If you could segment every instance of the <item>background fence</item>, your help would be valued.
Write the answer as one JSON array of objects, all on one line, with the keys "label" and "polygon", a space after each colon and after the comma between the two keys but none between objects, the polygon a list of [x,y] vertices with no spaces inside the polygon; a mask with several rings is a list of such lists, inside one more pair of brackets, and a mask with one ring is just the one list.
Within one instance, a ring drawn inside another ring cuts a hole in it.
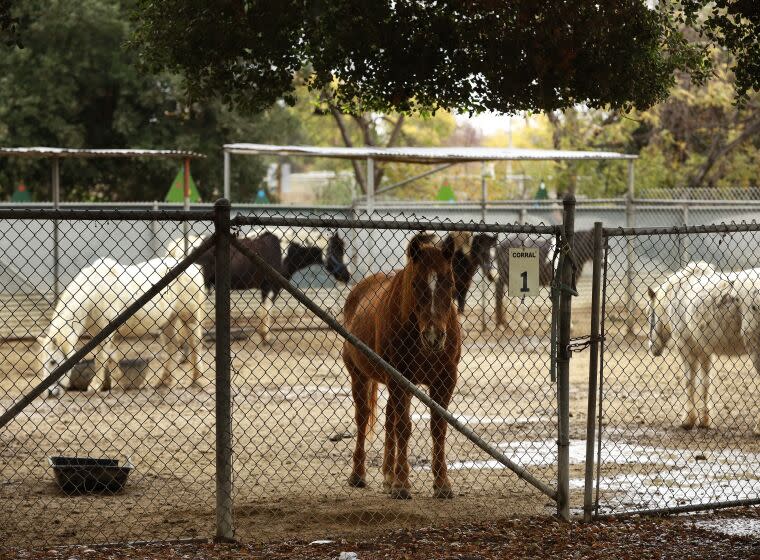
[{"label": "background fence", "polygon": [[[652,511],[696,510],[701,507],[760,502],[759,442],[753,431],[758,414],[758,375],[748,354],[758,335],[752,331],[745,337],[741,326],[751,320],[751,303],[758,293],[757,272],[750,273],[748,286],[737,280],[733,286],[723,279],[732,279],[731,272],[760,266],[757,249],[760,238],[760,226],[727,225],[696,229],[683,228],[649,231],[643,229],[621,232],[606,230],[602,356],[599,381],[597,468],[595,479],[595,514]],[[685,280],[673,274],[692,260],[703,260],[720,273],[701,280]],[[689,394],[689,363],[697,366],[694,386],[696,407],[693,411]],[[666,341],[669,331],[671,340],[661,355],[654,355],[649,341]],[[664,302],[653,318],[649,288],[657,292],[657,301]],[[710,370],[707,379],[698,370],[705,362]]]},{"label": "background fence", "polygon": [[[16,225],[10,218],[0,221],[0,298],[18,293],[50,297],[40,291],[54,291],[56,268],[63,286],[88,262],[113,250],[124,250],[131,260],[145,260],[160,255],[168,239],[165,231],[155,223],[147,221],[133,224],[126,230],[120,230],[117,223],[96,231],[65,222],[60,224],[57,268],[54,259],[56,253],[52,222],[41,224],[34,233]],[[448,220],[454,222],[481,222],[497,224],[560,224],[562,219],[561,201],[492,201],[484,208],[478,203],[376,203],[373,213],[360,206],[303,207],[293,206],[235,205],[232,214],[301,217],[388,219],[412,216],[419,220]],[[607,228],[626,227],[672,227],[753,221],[760,218],[760,200],[665,199],[640,198],[629,202],[624,199],[579,199],[576,208],[576,230],[591,230],[595,221],[602,221]],[[396,247],[378,233],[377,243],[351,243],[349,257],[353,264],[356,278],[368,272],[363,263],[373,263],[382,258],[382,251]],[[67,203],[60,206],[69,209],[132,209],[157,210],[178,209],[177,205],[162,203],[131,203],[115,205],[104,203],[77,204]],[[300,286],[327,281],[324,276],[302,278],[298,276],[294,281]],[[25,204],[23,208],[52,208],[51,204]],[[685,246],[679,258],[687,263],[691,256]],[[0,210],[21,208],[19,204],[0,204]],[[192,205],[193,210],[210,210],[211,204]],[[116,247],[125,235],[129,242],[124,249]],[[310,239],[312,243],[324,244],[324,240]],[[188,233],[202,234],[202,228]]]}]

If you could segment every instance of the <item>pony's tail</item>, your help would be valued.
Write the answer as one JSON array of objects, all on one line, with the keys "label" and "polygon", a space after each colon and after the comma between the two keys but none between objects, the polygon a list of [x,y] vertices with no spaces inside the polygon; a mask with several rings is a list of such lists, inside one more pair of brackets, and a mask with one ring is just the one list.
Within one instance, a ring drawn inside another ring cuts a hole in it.
[{"label": "pony's tail", "polygon": [[378,382],[373,380],[370,383],[368,398],[369,418],[366,428],[365,437],[371,436],[377,419],[377,410],[378,388]]}]

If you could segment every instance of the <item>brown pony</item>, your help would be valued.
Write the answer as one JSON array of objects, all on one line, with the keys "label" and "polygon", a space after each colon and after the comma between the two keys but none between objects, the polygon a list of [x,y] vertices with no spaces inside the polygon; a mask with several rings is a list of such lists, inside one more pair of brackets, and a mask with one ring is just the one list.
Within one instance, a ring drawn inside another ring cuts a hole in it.
[{"label": "brown pony", "polygon": [[[454,281],[452,267],[454,244],[449,239],[440,247],[436,246],[431,235],[420,233],[411,240],[407,248],[407,265],[402,269],[390,274],[380,273],[367,277],[354,287],[346,300],[344,315],[347,328],[412,382],[429,386],[430,397],[444,407],[448,406],[455,387],[461,350],[461,335],[454,300]],[[384,458],[382,468],[385,489],[394,498],[411,499],[409,478],[408,447],[412,425],[410,415],[410,395],[381,368],[374,365],[352,344],[344,342],[343,357],[351,378],[357,428],[357,439],[349,485],[356,487],[365,487],[365,440],[374,423],[379,383],[387,384],[389,393],[386,414]],[[452,498],[453,494],[447,474],[445,454],[446,421],[435,414],[431,414],[431,429],[433,444],[432,466],[434,478],[434,496],[438,498]]]}]

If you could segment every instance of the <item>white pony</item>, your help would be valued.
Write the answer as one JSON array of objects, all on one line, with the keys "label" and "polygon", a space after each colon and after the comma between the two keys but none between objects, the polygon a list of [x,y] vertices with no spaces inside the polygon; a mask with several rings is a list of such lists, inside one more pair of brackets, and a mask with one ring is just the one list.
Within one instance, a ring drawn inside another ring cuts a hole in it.
[{"label": "white pony", "polygon": [[[177,259],[163,258],[125,267],[110,259],[99,260],[81,270],[60,295],[50,326],[40,339],[42,371],[45,378],[73,353],[82,336],[96,334],[179,263]],[[151,328],[158,328],[161,334],[161,342],[168,355],[158,385],[164,385],[180,362],[176,358],[184,342],[188,343],[193,370],[192,381],[196,382],[201,375],[199,350],[201,343],[201,323],[204,303],[207,297],[203,284],[202,272],[198,266],[191,265],[166,288],[135,313],[115,333],[122,337],[139,337],[148,334]],[[117,362],[114,357],[116,350],[112,336],[104,341],[96,355],[96,375],[102,375],[101,390],[109,390],[111,386],[111,374]],[[49,389],[49,396],[57,396],[70,387],[68,373]]]},{"label": "white pony", "polygon": [[[688,398],[688,407],[682,427],[690,430],[696,424],[701,428],[710,428],[709,396],[711,359],[713,355],[734,356],[749,354],[757,371],[760,366],[760,269],[724,273],[718,272],[706,262],[694,262],[672,275],[656,289],[649,288],[650,320],[649,349],[653,356],[660,356],[671,337],[685,369]],[[698,411],[696,389],[698,382],[701,386],[701,415]],[[755,434],[760,434],[760,421],[754,427]]]}]

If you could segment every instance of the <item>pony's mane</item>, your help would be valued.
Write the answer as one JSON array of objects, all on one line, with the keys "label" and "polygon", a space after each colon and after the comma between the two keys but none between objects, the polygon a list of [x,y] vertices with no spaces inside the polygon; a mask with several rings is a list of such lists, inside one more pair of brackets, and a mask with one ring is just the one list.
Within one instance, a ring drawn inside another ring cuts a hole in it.
[{"label": "pony's mane", "polygon": [[[184,258],[184,237],[180,237],[175,239],[171,239],[167,244],[165,248],[165,256],[180,260]],[[190,234],[187,239],[188,241],[188,251],[191,251],[198,246],[204,239],[204,237],[198,235]]]}]

